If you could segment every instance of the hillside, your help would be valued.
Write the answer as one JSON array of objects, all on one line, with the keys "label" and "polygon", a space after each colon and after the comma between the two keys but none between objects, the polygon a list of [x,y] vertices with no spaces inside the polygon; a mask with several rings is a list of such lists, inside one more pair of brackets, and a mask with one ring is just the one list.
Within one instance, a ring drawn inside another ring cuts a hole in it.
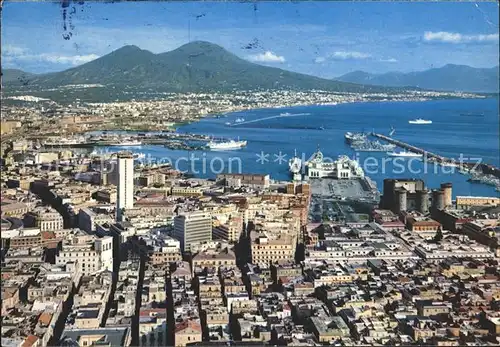
[{"label": "hillside", "polygon": [[[332,91],[355,92],[380,92],[392,90],[384,87],[366,86],[320,78],[256,64],[250,62],[240,58],[217,45],[202,41],[196,41],[182,46],[170,52],[155,54],[134,46],[125,46],[97,59],[79,66],[60,72],[32,76],[28,81],[31,86],[35,85],[42,88],[73,84],[102,84],[119,89],[127,89],[134,88],[170,91],[194,91],[205,90],[218,91],[231,90],[280,89],[285,88],[299,90],[319,89]],[[19,82],[12,81],[13,88]]]},{"label": "hillside", "polygon": [[487,68],[476,68],[468,66],[448,64],[440,68],[435,68],[419,72],[402,73],[400,72],[392,72],[381,74],[372,74],[362,71],[357,71],[341,76],[335,79],[339,81],[370,85],[377,85],[391,87],[405,87],[410,86],[425,89],[448,91],[458,91],[475,92],[498,93],[499,89],[499,67]]},{"label": "hillside", "polygon": [[7,83],[12,82],[16,82],[23,83],[24,81],[34,77],[35,75],[31,73],[27,72],[17,69],[3,69],[2,72],[2,82]]}]

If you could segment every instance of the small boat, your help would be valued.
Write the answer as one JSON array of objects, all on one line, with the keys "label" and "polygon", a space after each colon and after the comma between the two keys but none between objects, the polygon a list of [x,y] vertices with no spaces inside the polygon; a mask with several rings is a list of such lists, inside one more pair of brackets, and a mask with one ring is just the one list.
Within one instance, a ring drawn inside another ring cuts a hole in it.
[{"label": "small boat", "polygon": [[245,119],[243,118],[238,118],[234,121],[237,123],[241,123],[245,121]]},{"label": "small boat", "polygon": [[426,120],[419,118],[418,119],[412,120],[409,121],[409,124],[432,124],[432,121],[430,120]]},{"label": "small boat", "polygon": [[395,157],[422,157],[422,154],[411,152],[403,151],[399,151],[401,152],[387,152],[387,155]]},{"label": "small boat", "polygon": [[232,124],[229,122],[225,122],[225,126],[226,125],[230,126]]}]

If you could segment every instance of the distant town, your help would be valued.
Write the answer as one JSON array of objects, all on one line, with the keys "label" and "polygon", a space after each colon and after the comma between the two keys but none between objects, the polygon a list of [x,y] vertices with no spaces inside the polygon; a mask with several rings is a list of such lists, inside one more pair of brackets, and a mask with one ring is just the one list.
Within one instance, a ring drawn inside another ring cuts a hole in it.
[{"label": "distant town", "polygon": [[[29,95],[16,95],[6,96],[2,108],[2,141],[27,135],[31,137],[43,137],[43,135],[56,135],[80,133],[96,130],[117,130],[160,131],[174,129],[177,125],[195,121],[207,116],[215,116],[224,113],[249,109],[285,107],[307,105],[327,105],[356,102],[383,101],[421,101],[446,98],[485,98],[479,94],[458,92],[410,91],[402,93],[351,93],[329,92],[320,90],[307,92],[303,91],[272,90],[270,91],[236,91],[232,93],[152,93],[141,96],[148,99],[115,102],[89,103],[81,101],[77,98],[69,105],[46,98]],[[77,88],[91,89],[98,88],[103,86],[81,85]]]},{"label": "distant town", "polygon": [[304,166],[304,173],[294,169],[291,160],[289,181],[274,180],[270,174],[220,173],[213,180],[187,176],[170,165],[141,164],[141,158],[122,148],[108,156],[80,151],[82,146],[110,145],[111,141],[133,141],[125,138],[92,138],[89,132],[124,130],[158,133],[155,139],[169,147],[176,127],[208,116],[221,118],[225,113],[245,109],[371,101],[421,101],[434,98],[481,97],[473,94],[416,91],[400,94],[354,94],[321,92],[268,91],[258,92],[167,94],[159,100],[100,103],[73,102],[70,106],[28,95],[11,96],[8,105],[2,105],[1,246],[2,274],[2,346],[155,346],[286,345],[291,346],[416,345],[449,346],[470,345],[493,346],[500,344],[500,244],[500,201],[499,197],[453,196],[453,185],[447,182],[429,188],[423,180],[387,177],[380,191],[355,162],[343,156],[333,163],[325,163],[320,149]]}]

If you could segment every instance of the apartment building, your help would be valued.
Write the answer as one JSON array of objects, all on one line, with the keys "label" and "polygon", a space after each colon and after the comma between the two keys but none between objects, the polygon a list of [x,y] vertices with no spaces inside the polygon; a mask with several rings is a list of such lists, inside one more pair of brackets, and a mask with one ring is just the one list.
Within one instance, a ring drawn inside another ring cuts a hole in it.
[{"label": "apartment building", "polygon": [[173,236],[181,242],[181,251],[191,251],[191,245],[206,242],[212,240],[212,215],[208,212],[200,211],[196,211],[174,216],[174,232]]},{"label": "apartment building", "polygon": [[104,270],[113,271],[113,238],[110,236],[105,236],[100,238],[94,235],[87,234],[83,231],[77,229],[65,239],[62,244],[62,249],[56,257],[56,264],[61,265],[71,262],[75,262],[79,268],[83,275],[89,275]]}]

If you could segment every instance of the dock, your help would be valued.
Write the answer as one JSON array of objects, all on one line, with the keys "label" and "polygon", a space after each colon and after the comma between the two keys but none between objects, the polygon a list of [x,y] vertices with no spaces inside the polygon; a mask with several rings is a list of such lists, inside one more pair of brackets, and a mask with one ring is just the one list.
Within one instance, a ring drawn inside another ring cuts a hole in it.
[{"label": "dock", "polygon": [[456,160],[452,158],[448,158],[437,154],[395,139],[385,135],[372,132],[370,135],[377,138],[385,141],[389,143],[394,144],[408,151],[416,153],[423,155],[425,159],[430,159],[438,163],[445,164],[455,164],[461,169],[465,168],[470,169],[476,166],[475,170],[479,169],[485,174],[490,174],[500,179],[500,168],[488,164],[482,163],[479,164],[471,162],[461,162]]},{"label": "dock", "polygon": [[436,162],[445,164],[447,163],[451,163],[459,165],[463,165],[467,166],[471,163],[460,163],[454,159],[445,157],[432,152],[427,151],[423,149],[409,144],[395,139],[385,135],[376,133],[371,133],[370,135],[377,138],[385,141],[392,144],[411,152],[421,154],[427,159],[431,158]]}]

